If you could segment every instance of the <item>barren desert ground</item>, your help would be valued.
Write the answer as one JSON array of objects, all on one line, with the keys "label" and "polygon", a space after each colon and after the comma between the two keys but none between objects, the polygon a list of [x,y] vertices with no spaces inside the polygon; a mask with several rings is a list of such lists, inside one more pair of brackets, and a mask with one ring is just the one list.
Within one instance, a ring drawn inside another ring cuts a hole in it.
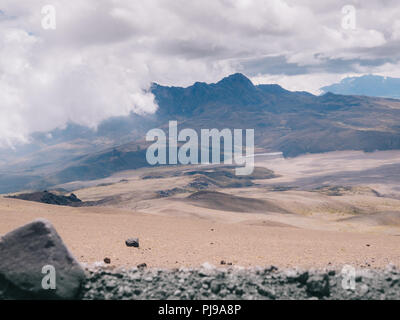
[{"label": "barren desert ground", "polygon": [[[229,174],[229,169],[209,167],[174,167],[143,169],[119,173],[106,179],[87,182],[76,182],[57,187],[74,192],[83,202],[90,202],[92,206],[76,207],[58,206],[0,197],[0,235],[37,218],[46,218],[52,222],[69,248],[78,260],[85,263],[102,262],[107,256],[113,266],[135,266],[144,262],[150,267],[172,268],[184,266],[198,266],[205,262],[220,265],[221,261],[240,266],[314,267],[319,268],[349,264],[357,267],[380,268],[392,263],[400,267],[400,151],[367,153],[351,151],[301,156],[291,159],[255,157],[257,169],[251,179],[238,179]],[[140,240],[140,248],[125,247],[125,239],[137,236]],[[267,168],[273,171],[273,175],[266,171],[261,168]]]}]

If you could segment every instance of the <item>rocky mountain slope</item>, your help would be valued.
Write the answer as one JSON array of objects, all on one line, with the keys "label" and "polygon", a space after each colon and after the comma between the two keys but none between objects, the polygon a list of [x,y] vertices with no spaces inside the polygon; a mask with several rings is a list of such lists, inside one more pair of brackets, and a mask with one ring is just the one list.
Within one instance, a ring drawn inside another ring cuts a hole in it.
[{"label": "rocky mountain slope", "polygon": [[265,152],[281,151],[287,158],[306,153],[318,153],[339,150],[362,150],[366,151],[400,149],[400,100],[377,98],[362,96],[348,96],[329,93],[322,96],[317,96],[304,92],[290,92],[277,85],[255,85],[242,74],[234,74],[214,84],[198,83],[186,88],[162,86],[154,83],[151,89],[159,106],[157,113],[150,115],[133,115],[111,119],[102,124],[96,132],[80,127],[57,130],[49,136],[38,133],[31,147],[35,152],[25,152],[17,157],[18,161],[8,161],[0,170],[0,193],[45,187],[74,180],[89,180],[107,176],[115,172],[147,166],[145,155],[146,144],[144,140],[146,132],[153,128],[167,129],[169,120],[177,120],[179,129],[192,128],[198,130],[205,128],[255,129],[255,142],[257,150]]}]

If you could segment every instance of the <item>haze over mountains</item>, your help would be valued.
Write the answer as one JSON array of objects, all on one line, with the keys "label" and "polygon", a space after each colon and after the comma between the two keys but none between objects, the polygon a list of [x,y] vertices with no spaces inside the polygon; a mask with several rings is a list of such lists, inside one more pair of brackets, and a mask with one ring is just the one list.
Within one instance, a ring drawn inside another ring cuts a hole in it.
[{"label": "haze over mountains", "polygon": [[144,139],[147,131],[153,128],[167,129],[169,120],[177,120],[179,129],[190,128],[198,130],[205,128],[255,129],[255,141],[257,152],[267,152],[282,151],[287,158],[306,153],[316,153],[339,150],[362,150],[366,151],[400,149],[400,100],[361,96],[339,95],[331,92],[319,97],[306,92],[290,92],[277,85],[254,85],[248,78],[241,74],[234,74],[214,84],[198,83],[186,88],[163,86],[155,83],[151,89],[159,107],[155,114],[149,115],[132,114],[126,117],[111,118],[100,125],[97,131],[73,124],[68,125],[65,129],[58,129],[48,133],[38,133],[32,136],[32,143],[19,148],[15,151],[3,150],[0,154],[0,159],[3,163],[0,169],[0,193],[19,191],[23,189],[42,189],[54,185],[76,180],[87,180],[105,177],[115,172],[147,166],[145,155],[147,145]]},{"label": "haze over mountains", "polygon": [[398,78],[386,77],[374,75],[365,75],[360,77],[348,77],[344,79],[339,83],[334,84],[327,86],[321,88],[322,92],[331,92],[336,94],[355,95],[362,95],[379,97],[396,98],[400,98],[400,79]]}]

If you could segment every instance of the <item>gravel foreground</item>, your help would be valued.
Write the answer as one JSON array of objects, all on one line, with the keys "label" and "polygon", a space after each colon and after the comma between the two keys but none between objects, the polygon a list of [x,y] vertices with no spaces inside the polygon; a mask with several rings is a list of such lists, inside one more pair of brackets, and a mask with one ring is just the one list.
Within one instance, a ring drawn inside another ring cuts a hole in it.
[{"label": "gravel foreground", "polygon": [[[95,299],[118,300],[124,299],[151,300],[157,299],[166,300],[254,300],[265,299],[269,300],[280,299],[323,299],[336,300],[371,299],[375,300],[400,299],[400,270],[390,265],[384,270],[357,270],[354,278],[337,270],[314,271],[290,270],[279,270],[275,267],[246,269],[235,267],[228,269],[218,269],[206,264],[200,269],[184,269],[168,270],[137,268],[126,270],[114,270],[106,268],[88,269],[88,276],[84,284],[79,299]],[[347,288],[351,285],[352,279],[355,289],[343,289],[343,281]]]}]

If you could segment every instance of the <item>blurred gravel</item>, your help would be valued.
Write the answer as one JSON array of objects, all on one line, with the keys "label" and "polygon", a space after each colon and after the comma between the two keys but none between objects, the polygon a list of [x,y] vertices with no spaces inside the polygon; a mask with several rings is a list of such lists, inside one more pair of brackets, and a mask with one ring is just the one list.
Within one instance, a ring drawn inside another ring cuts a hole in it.
[{"label": "blurred gravel", "polygon": [[342,282],[344,278],[340,270],[311,271],[293,270],[279,270],[275,267],[246,269],[235,267],[219,269],[207,264],[198,269],[184,269],[168,270],[137,268],[126,270],[103,267],[87,269],[88,276],[81,292],[80,299],[166,299],[170,300],[189,299],[224,299],[231,300],[244,299],[249,300],[260,299],[400,299],[400,270],[390,265],[384,270],[357,270],[355,280],[355,290],[349,290],[343,289]]}]

